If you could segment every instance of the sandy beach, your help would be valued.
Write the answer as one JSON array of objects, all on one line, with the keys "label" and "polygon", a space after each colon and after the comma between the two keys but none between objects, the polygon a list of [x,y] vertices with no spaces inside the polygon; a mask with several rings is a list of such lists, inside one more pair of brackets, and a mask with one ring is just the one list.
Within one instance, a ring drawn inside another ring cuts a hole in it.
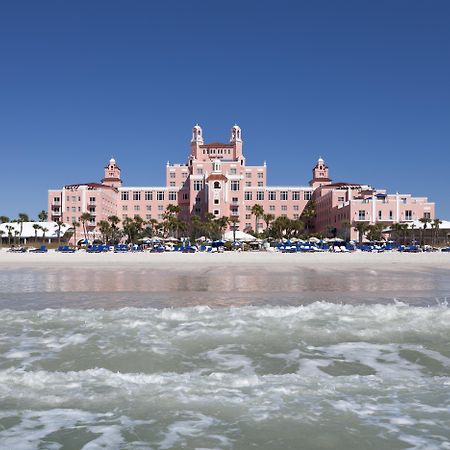
[{"label": "sandy beach", "polygon": [[31,253],[19,254],[10,253],[5,250],[0,250],[0,270],[30,268],[41,270],[48,268],[90,268],[114,270],[129,270],[145,268],[158,271],[175,271],[195,274],[208,270],[231,270],[237,272],[241,270],[267,270],[279,272],[288,272],[306,268],[318,271],[352,271],[356,270],[405,271],[424,270],[433,268],[445,270],[450,270],[450,254],[437,252],[416,254],[395,252],[377,253],[358,252],[347,254],[337,254],[328,252],[307,254],[291,254],[264,252],[227,252],[219,254],[198,253],[192,254],[169,252],[160,254],[143,252],[120,254],[111,253],[91,254],[80,251],[74,254],[63,254],[53,251],[43,254],[35,254]]}]

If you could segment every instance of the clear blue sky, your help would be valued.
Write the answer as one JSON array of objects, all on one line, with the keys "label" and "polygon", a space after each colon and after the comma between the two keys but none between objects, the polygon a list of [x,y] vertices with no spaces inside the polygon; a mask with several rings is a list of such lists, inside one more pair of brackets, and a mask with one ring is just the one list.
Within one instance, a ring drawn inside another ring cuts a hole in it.
[{"label": "clear blue sky", "polygon": [[46,206],[47,190],[70,183],[100,180],[106,161],[114,155],[122,169],[124,181],[129,185],[163,185],[166,160],[184,163],[188,154],[192,125],[201,123],[206,141],[226,141],[235,121],[242,127],[247,163],[258,164],[267,159],[269,184],[306,185],[317,157],[321,156],[328,162],[333,180],[368,183],[379,188],[426,196],[437,203],[438,217],[450,219],[449,181],[450,149],[450,1],[402,1],[350,1],[89,1],[71,2],[39,1],[0,2],[0,213],[15,217],[20,211],[33,215]]}]

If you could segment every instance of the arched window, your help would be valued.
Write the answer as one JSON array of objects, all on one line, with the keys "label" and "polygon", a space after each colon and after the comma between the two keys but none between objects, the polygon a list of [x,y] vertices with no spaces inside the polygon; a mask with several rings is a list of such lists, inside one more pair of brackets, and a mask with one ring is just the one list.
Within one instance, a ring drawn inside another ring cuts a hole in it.
[{"label": "arched window", "polygon": [[217,181],[215,181],[214,184],[214,189],[220,189],[220,183]]}]

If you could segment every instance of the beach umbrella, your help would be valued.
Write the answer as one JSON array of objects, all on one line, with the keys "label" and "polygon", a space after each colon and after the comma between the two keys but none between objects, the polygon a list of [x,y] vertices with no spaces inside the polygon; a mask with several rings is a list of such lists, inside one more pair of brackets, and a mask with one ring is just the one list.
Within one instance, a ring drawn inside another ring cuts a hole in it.
[{"label": "beach umbrella", "polygon": [[321,240],[316,237],[311,237],[310,239],[309,237],[309,242],[312,243],[319,243],[320,241]]},{"label": "beach umbrella", "polygon": [[172,236],[169,237],[164,239],[167,242],[177,242],[180,240]]}]

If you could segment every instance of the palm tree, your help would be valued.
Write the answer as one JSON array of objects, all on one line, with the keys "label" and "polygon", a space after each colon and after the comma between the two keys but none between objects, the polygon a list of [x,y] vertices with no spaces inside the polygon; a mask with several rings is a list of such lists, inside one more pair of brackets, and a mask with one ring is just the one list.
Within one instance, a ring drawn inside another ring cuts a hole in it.
[{"label": "palm tree", "polygon": [[315,203],[312,199],[310,200],[309,200],[302,212],[300,218],[305,224],[305,228],[308,233],[314,225],[314,220],[316,216],[316,210]]},{"label": "palm tree", "polygon": [[4,232],[1,228],[0,231],[0,246],[2,246],[2,242],[3,238],[2,237],[4,233]]},{"label": "palm tree", "polygon": [[56,220],[55,222],[56,224],[55,228],[57,229],[58,240],[58,244],[60,244],[61,240],[61,228],[64,223],[60,220]]},{"label": "palm tree", "polygon": [[42,228],[41,227],[39,224],[35,223],[34,222],[33,226],[32,226],[35,232],[35,242],[37,242],[37,238],[38,230]]},{"label": "palm tree", "polygon": [[84,212],[80,217],[80,222],[82,223],[84,234],[85,239],[87,242],[87,230],[86,223],[92,220],[93,216],[88,212]]},{"label": "palm tree", "polygon": [[358,231],[359,234],[358,235],[359,244],[362,244],[364,234],[367,230],[368,228],[368,224],[364,222],[358,222],[355,227],[355,231]]},{"label": "palm tree", "polygon": [[10,225],[6,225],[6,227],[8,234],[8,246],[12,245],[11,244],[11,238],[13,234],[14,226]]},{"label": "palm tree", "polygon": [[237,242],[236,241],[236,237],[237,225],[239,222],[239,218],[236,216],[231,216],[229,220],[233,233],[233,243]]},{"label": "palm tree", "polygon": [[25,213],[19,213],[17,221],[18,222],[20,227],[19,238],[19,243],[20,245],[20,240],[22,236],[23,228],[23,223],[29,221],[29,216]]},{"label": "palm tree", "polygon": [[416,226],[413,222],[411,225],[412,235],[412,243],[416,243],[414,242],[415,240],[415,230]]},{"label": "palm tree", "polygon": [[10,222],[10,218],[7,216],[0,216],[0,223],[8,223]]},{"label": "palm tree", "polygon": [[432,222],[431,221],[431,219],[426,217],[422,217],[424,218],[420,218],[419,220],[423,225],[421,240],[421,246],[425,245],[424,244],[425,235],[425,231],[427,227],[428,223]]},{"label": "palm tree", "polygon": [[99,230],[102,235],[102,240],[105,244],[108,243],[110,234],[111,232],[111,225],[109,221],[105,220],[101,220],[98,224],[98,226]]},{"label": "palm tree", "polygon": [[350,221],[348,220],[344,220],[342,221],[341,222],[341,229],[344,230],[344,238],[349,240],[350,238],[350,232],[352,225]]},{"label": "palm tree", "polygon": [[396,240],[399,241],[399,239],[400,233],[402,228],[400,223],[393,223],[390,228],[391,228],[391,235],[393,231],[395,234]]},{"label": "palm tree", "polygon": [[259,218],[263,216],[264,215],[264,211],[263,207],[259,204],[255,204],[251,209],[251,214],[255,215],[255,235],[259,234],[258,233],[258,224]]},{"label": "palm tree", "polygon": [[218,234],[219,234],[221,238],[229,224],[230,220],[227,216],[223,216],[221,217],[216,219],[215,223],[216,223],[218,230]]},{"label": "palm tree", "polygon": [[435,235],[434,240],[434,245],[438,245],[439,243],[439,229],[442,222],[440,219],[436,218],[432,223],[432,224],[434,227],[434,231]]},{"label": "palm tree", "polygon": [[72,223],[73,231],[74,244],[76,247],[77,243],[77,227],[81,226],[79,225],[81,224],[77,221],[75,219]]},{"label": "palm tree", "polygon": [[49,230],[49,229],[45,227],[41,227],[41,229],[43,233],[43,241],[45,241],[46,236],[46,232],[50,231]]},{"label": "palm tree", "polygon": [[266,224],[266,228],[268,234],[269,231],[270,224],[274,219],[275,221],[275,215],[270,213],[268,213],[263,215],[263,219]]},{"label": "palm tree", "polygon": [[44,222],[48,220],[48,215],[46,211],[45,210],[41,210],[38,215],[38,217],[39,221]]}]

